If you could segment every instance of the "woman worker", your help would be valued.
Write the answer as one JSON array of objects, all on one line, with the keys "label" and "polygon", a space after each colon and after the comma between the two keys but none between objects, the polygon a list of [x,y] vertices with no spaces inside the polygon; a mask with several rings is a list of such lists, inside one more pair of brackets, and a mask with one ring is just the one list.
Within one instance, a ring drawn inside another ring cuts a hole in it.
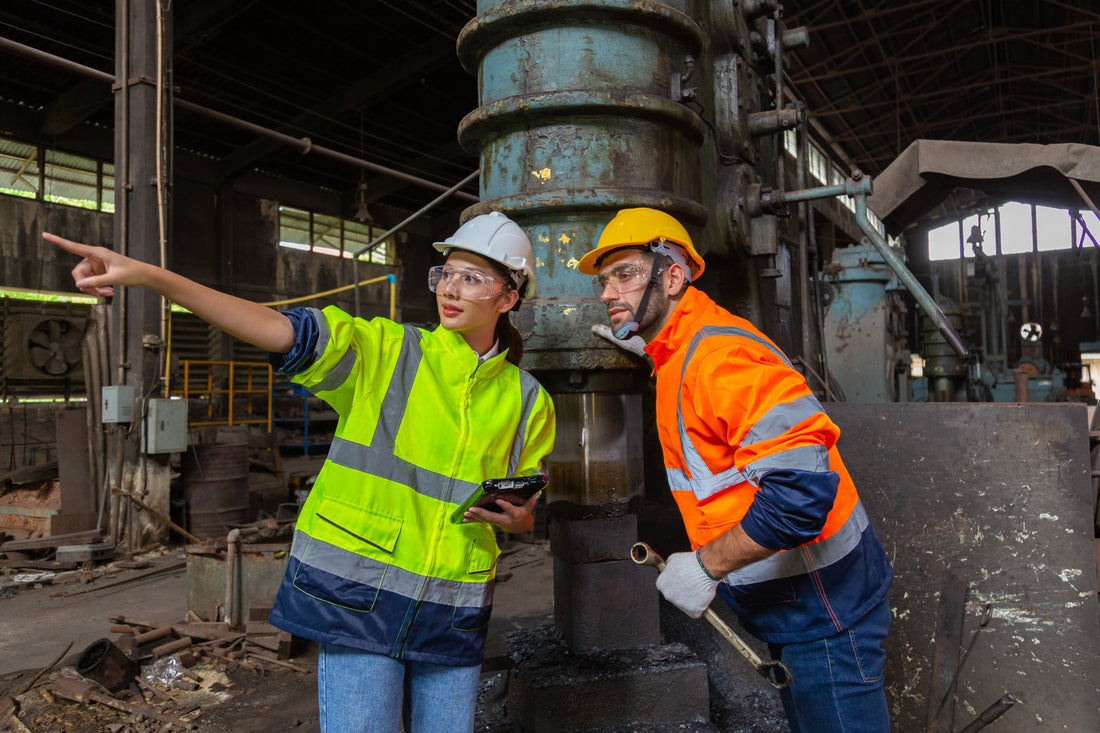
[{"label": "woman worker", "polygon": [[473,506],[455,524],[450,515],[485,479],[536,474],[553,446],[555,419],[551,398],[530,375],[518,368],[523,345],[507,314],[535,292],[532,247],[520,227],[496,211],[470,220],[435,248],[445,253],[445,265],[429,268],[429,287],[436,295],[440,326],[430,331],[383,319],[357,319],[336,308],[297,308],[283,313],[206,287],[164,269],[46,233],[44,239],[84,258],[72,271],[78,289],[96,296],[110,295],[115,285],[150,288],[232,335],[267,350],[275,367],[328,403],[340,415],[332,446],[297,522],[289,562],[269,621],[275,626],[321,643],[318,664],[318,695],[322,731],[396,732],[401,714],[408,733],[472,730],[480,668],[492,604],[497,547],[492,524],[512,533],[531,529],[537,494],[520,506],[498,499],[499,513]]}]

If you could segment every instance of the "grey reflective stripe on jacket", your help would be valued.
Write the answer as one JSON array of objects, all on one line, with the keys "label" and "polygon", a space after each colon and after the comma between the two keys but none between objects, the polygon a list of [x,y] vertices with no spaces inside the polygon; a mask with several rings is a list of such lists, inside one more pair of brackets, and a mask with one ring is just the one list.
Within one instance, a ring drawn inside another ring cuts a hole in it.
[{"label": "grey reflective stripe on jacket", "polygon": [[[690,341],[682,365],[676,405],[681,454],[691,476],[681,469],[666,468],[671,491],[692,491],[697,502],[701,502],[738,483],[750,481],[757,485],[760,478],[772,470],[789,469],[813,472],[830,471],[828,449],[821,445],[802,446],[761,457],[740,471],[735,465],[713,474],[685,430],[681,402],[684,375],[699,343],[708,336],[733,336],[746,338],[764,346],[789,367],[793,368],[781,351],[751,332],[735,327],[706,326],[700,329]],[[833,563],[847,555],[859,542],[863,531],[870,522],[860,501],[839,531],[827,539],[781,552],[727,575],[726,580],[734,586],[800,575]],[[824,410],[816,397],[810,394],[773,407],[749,429],[742,440],[742,447],[780,437],[794,426]]]},{"label": "grey reflective stripe on jacket", "polygon": [[[684,426],[681,404],[684,375],[698,345],[705,338],[711,336],[733,336],[745,338],[764,346],[789,367],[793,368],[782,352],[766,341],[746,330],[735,327],[706,326],[697,331],[689,343],[682,366],[677,396],[677,425],[683,459],[691,476],[678,469],[666,469],[670,486],[675,490],[692,491],[699,502],[703,501],[725,489],[743,481],[758,481],[761,475],[777,468],[785,468],[817,472],[829,470],[828,451],[824,446],[805,446],[762,457],[740,470],[733,465],[717,473],[712,472],[692,443]],[[776,405],[756,422],[741,441],[743,446],[778,438],[795,425],[823,410],[817,398],[810,393],[789,403]]]},{"label": "grey reflective stripe on jacket", "polygon": [[869,519],[860,500],[854,507],[850,516],[836,533],[824,540],[783,551],[727,575],[725,579],[730,585],[744,585],[782,578],[793,577],[826,567],[844,558],[860,543],[863,532],[869,524]]},{"label": "grey reflective stripe on jacket", "polygon": [[[335,464],[410,487],[422,494],[438,500],[450,500],[456,489],[465,497],[477,488],[478,484],[459,480],[416,465],[395,455],[396,437],[403,419],[408,400],[422,357],[420,346],[422,332],[416,327],[404,326],[402,344],[385,394],[370,445],[366,445],[340,437],[333,438],[327,459]],[[333,370],[311,389],[314,393],[339,387],[350,375],[355,362],[355,350],[349,348]],[[322,328],[323,333],[328,334],[327,328]]]},{"label": "grey reflective stripe on jacket", "polygon": [[461,607],[484,607],[492,604],[494,583],[472,583],[421,576],[398,567],[356,554],[317,539],[295,530],[290,554],[299,560],[305,555],[308,547],[310,564],[321,568],[327,572],[356,583],[376,588],[383,588],[408,598],[418,598],[423,601]]},{"label": "grey reflective stripe on jacket", "polygon": [[[448,502],[469,496],[479,485],[422,467],[395,455],[396,440],[423,355],[420,344],[423,334],[419,328],[405,325],[400,349],[383,399],[370,446],[338,436],[333,439],[327,459],[337,465],[400,484],[425,496]],[[493,583],[474,583],[424,576],[340,548],[295,530],[291,555],[301,561],[308,554],[309,564],[352,582],[393,592],[403,596],[442,604],[469,607],[484,607],[493,603]],[[526,429],[539,397],[540,385],[534,378],[520,370],[522,413],[509,458],[509,475],[517,470],[526,440]],[[316,392],[338,388],[352,374],[356,358],[350,347],[331,372],[310,390]],[[329,334],[323,314],[317,313],[326,344]],[[319,514],[321,520],[334,523]]]},{"label": "grey reflective stripe on jacket", "polygon": [[[422,355],[420,344],[421,332],[415,327],[405,326],[405,335],[386,394],[382,402],[378,421],[370,446],[342,438],[334,438],[327,458],[338,465],[402,484],[434,499],[453,501],[455,496],[467,497],[480,485],[465,481],[418,466],[394,455],[396,436],[401,424]],[[522,411],[509,456],[508,475],[513,475],[518,467],[526,441],[526,427],[537,402],[540,386],[536,379],[527,373],[520,370],[521,399]]]},{"label": "grey reflective stripe on jacket", "polygon": [[536,379],[527,372],[520,370],[520,379],[522,411],[519,422],[520,429],[516,432],[510,453],[508,469],[508,475],[512,476],[519,467],[523,449],[526,444],[526,427],[537,402],[540,389],[540,385]]}]

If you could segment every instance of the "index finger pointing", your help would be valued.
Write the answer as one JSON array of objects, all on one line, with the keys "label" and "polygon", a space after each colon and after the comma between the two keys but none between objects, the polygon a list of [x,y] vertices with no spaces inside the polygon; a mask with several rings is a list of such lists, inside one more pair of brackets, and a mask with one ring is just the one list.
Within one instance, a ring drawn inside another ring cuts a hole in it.
[{"label": "index finger pointing", "polygon": [[43,239],[72,253],[84,257],[91,255],[96,248],[88,245],[66,239],[48,232],[42,232]]}]

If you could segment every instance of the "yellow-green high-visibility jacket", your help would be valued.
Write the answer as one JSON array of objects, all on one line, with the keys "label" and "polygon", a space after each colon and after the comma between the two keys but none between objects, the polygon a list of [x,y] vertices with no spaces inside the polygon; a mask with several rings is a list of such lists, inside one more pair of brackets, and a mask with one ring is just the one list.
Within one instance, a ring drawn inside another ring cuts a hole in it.
[{"label": "yellow-green high-visibility jacket", "polygon": [[292,378],[331,406],[340,415],[331,448],[296,524],[289,563],[270,618],[273,625],[306,638],[405,659],[457,666],[480,664],[492,605],[495,565],[499,553],[492,525],[484,523],[452,524],[450,514],[487,478],[535,474],[541,470],[541,460],[553,447],[555,421],[552,401],[535,379],[498,354],[482,362],[459,334],[440,327],[429,331],[379,318],[365,322],[331,306],[325,310],[297,309],[296,332],[301,347],[303,324],[314,332],[311,364]]}]

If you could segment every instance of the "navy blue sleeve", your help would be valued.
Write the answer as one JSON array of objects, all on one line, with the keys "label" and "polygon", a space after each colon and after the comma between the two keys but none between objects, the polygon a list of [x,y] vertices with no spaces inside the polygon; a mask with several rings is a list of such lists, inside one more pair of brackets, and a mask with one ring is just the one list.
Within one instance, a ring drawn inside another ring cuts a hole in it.
[{"label": "navy blue sleeve", "polygon": [[283,374],[292,375],[299,373],[310,367],[316,358],[315,350],[320,330],[315,318],[313,309],[307,308],[293,308],[282,313],[290,320],[294,330],[295,344],[291,351],[285,354],[269,352],[268,361],[276,371]]},{"label": "navy blue sleeve", "polygon": [[835,472],[814,472],[790,469],[768,471],[759,481],[760,489],[756,492],[753,503],[740,524],[750,539],[766,548],[774,550],[787,550],[812,540],[821,532],[835,499],[839,483],[839,475]]}]

